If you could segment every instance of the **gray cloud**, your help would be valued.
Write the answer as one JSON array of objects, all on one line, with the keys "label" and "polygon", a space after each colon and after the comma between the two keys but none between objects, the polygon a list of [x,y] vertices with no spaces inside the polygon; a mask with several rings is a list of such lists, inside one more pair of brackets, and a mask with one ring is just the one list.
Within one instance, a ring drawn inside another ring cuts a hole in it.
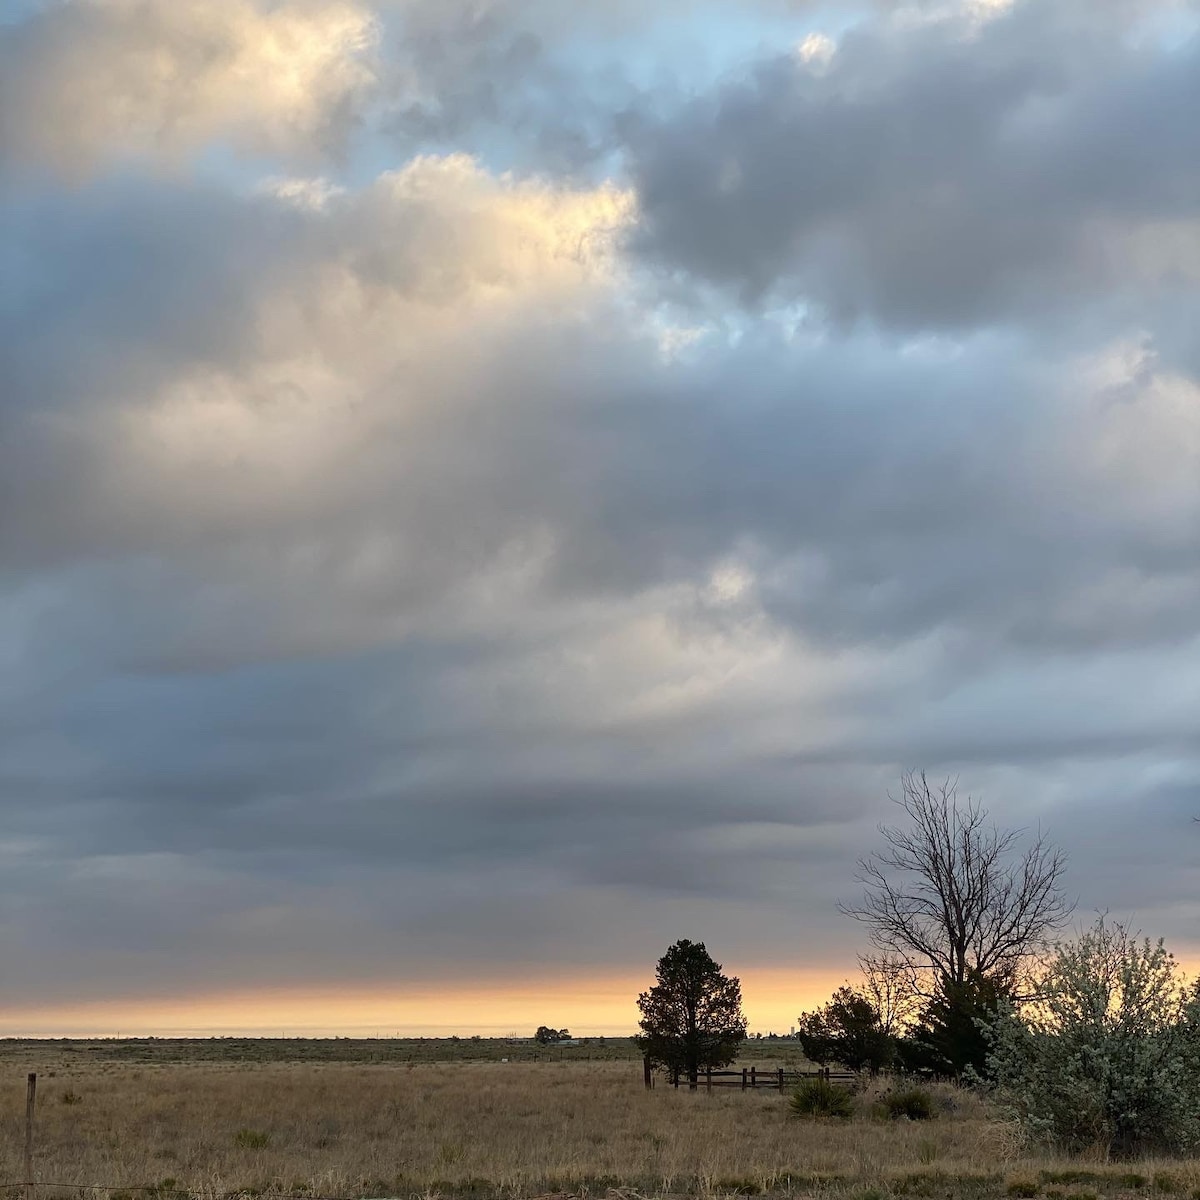
[{"label": "gray cloud", "polygon": [[[429,979],[643,965],[678,935],[706,937],[727,961],[847,965],[856,934],[834,912],[901,767],[955,771],[1008,822],[1046,823],[1073,855],[1072,883],[1085,907],[1131,908],[1151,931],[1191,937],[1185,830],[1199,802],[1200,436],[1192,274],[1093,274],[1080,294],[1075,230],[1102,206],[1128,246],[1161,249],[1162,222],[1195,223],[1182,125],[1144,146],[1145,179],[1109,179],[1081,127],[1084,97],[1140,122],[1185,80],[1153,45],[1126,46],[1133,5],[1087,22],[1082,9],[1029,4],[966,35],[943,21],[903,30],[882,18],[847,36],[824,76],[777,64],[662,123],[647,111],[631,147],[638,194],[541,175],[504,178],[460,156],[419,158],[371,181],[272,179],[245,186],[123,170],[68,189],[26,172],[5,181],[1,212],[14,269],[3,273],[0,420],[0,798],[4,871],[0,948],[14,969],[10,1003],[69,993],[81,977],[95,997],[200,986]],[[890,208],[919,185],[907,156],[886,153],[896,129],[957,202],[968,241],[1004,220],[1041,233],[1013,254],[987,244],[921,271]],[[775,156],[800,129],[830,197],[896,258],[813,266]],[[771,301],[751,311],[717,305],[700,276],[765,292],[804,281],[807,301],[874,318],[835,326]],[[715,195],[702,181],[730,136],[754,185]],[[989,201],[979,171],[1012,180],[1021,170],[1025,215]],[[1077,31],[1066,58],[1030,56],[1029,23],[1054,36]],[[491,68],[452,21],[437,34],[485,81]],[[681,268],[671,303],[630,245]],[[881,153],[861,162],[852,128]],[[1072,129],[1074,157],[1049,164]],[[975,66],[978,87],[949,112]]]},{"label": "gray cloud", "polygon": [[1162,45],[1147,19],[1169,6],[1148,4],[1075,5],[1018,0],[1009,10],[977,26],[961,14],[919,23],[875,21],[846,32],[829,61],[789,54],[764,62],[749,79],[733,82],[663,120],[647,122],[633,137],[634,168],[646,220],[638,246],[656,261],[731,288],[755,304],[772,297],[811,306],[839,322],[872,321],[903,330],[968,329],[992,321],[1044,321],[1049,311],[1116,293],[1172,293],[1195,286],[1199,266],[1190,232],[1200,147],[1191,113],[1198,103],[1197,41]]}]

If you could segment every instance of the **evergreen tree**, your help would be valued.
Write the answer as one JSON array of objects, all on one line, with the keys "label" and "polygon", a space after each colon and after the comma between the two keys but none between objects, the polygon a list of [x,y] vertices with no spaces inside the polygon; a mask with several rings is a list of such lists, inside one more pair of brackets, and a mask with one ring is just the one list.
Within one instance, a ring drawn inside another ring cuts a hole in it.
[{"label": "evergreen tree", "polygon": [[655,986],[639,995],[638,1004],[641,1013],[639,1047],[654,1066],[666,1069],[674,1083],[685,1076],[694,1090],[701,1070],[723,1067],[734,1061],[745,1037],[747,1024],[742,1009],[740,980],[722,974],[720,965],[709,955],[704,944],[683,939],[672,945],[657,963]]},{"label": "evergreen tree", "polygon": [[873,1075],[890,1065],[895,1054],[895,1040],[885,1029],[877,1008],[867,997],[846,985],[835,992],[830,1002],[824,1008],[799,1016],[797,1026],[797,1036],[808,1059],[822,1065],[833,1062],[855,1070],[868,1069]]},{"label": "evergreen tree", "polygon": [[982,1076],[986,1074],[989,1049],[988,1030],[995,1020],[1007,991],[996,981],[986,976],[970,975],[962,983],[944,977],[936,994],[927,1002],[916,1025],[899,1046],[899,1061],[904,1068],[938,1075],[960,1077],[968,1070]]}]

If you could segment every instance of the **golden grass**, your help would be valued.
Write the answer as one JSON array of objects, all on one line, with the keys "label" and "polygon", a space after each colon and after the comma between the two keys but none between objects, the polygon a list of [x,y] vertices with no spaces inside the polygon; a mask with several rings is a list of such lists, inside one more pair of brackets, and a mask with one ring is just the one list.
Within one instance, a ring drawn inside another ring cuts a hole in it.
[{"label": "golden grass", "polygon": [[1186,1200],[1200,1184],[1200,1164],[1179,1162],[1108,1166],[1021,1156],[1008,1130],[970,1095],[959,1095],[954,1110],[929,1123],[889,1122],[872,1116],[867,1102],[853,1122],[828,1124],[792,1120],[779,1092],[642,1090],[640,1063],[494,1063],[434,1065],[190,1064],[136,1066],[90,1062],[54,1065],[6,1063],[0,1183],[21,1181],[25,1069],[40,1069],[35,1162],[45,1184],[44,1200],[81,1196],[78,1186],[105,1185],[121,1191],[152,1183],[210,1199],[230,1195],[387,1196],[526,1196],[554,1193],[596,1197],[618,1190],[646,1195],[762,1193],[843,1195],[858,1200],[888,1197],[1005,1197],[1030,1191],[1051,1200],[1178,1193]]}]

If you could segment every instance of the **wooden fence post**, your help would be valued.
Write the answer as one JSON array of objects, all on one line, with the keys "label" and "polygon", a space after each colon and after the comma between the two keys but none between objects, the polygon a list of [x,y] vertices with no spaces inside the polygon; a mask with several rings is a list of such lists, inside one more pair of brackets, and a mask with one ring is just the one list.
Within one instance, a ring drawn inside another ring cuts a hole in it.
[{"label": "wooden fence post", "polygon": [[785,1090],[784,1085],[784,1068],[780,1067],[778,1070],[778,1086],[781,1093]]},{"label": "wooden fence post", "polygon": [[33,1164],[33,1131],[36,1097],[36,1087],[37,1077],[36,1073],[29,1073],[27,1079],[27,1098],[24,1158],[27,1200],[36,1200],[36,1185]]},{"label": "wooden fence post", "polygon": [[756,1080],[756,1067],[750,1067],[750,1084],[751,1088],[756,1088],[757,1085]]},{"label": "wooden fence post", "polygon": [[743,1068],[742,1073],[742,1090],[746,1090],[748,1083],[748,1072],[747,1068]]},{"label": "wooden fence post", "polygon": [[644,1085],[647,1091],[653,1088],[653,1077],[651,1063],[649,1056],[645,1056],[643,1061],[644,1073]]}]

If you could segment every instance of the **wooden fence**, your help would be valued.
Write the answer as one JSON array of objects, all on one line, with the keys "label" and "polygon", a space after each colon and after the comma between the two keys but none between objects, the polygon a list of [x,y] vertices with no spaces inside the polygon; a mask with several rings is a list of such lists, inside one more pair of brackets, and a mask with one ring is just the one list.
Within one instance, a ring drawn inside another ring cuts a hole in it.
[{"label": "wooden fence", "polygon": [[[833,1082],[850,1084],[859,1077],[852,1071],[834,1071],[829,1068],[820,1068],[808,1071],[786,1069],[781,1067],[773,1070],[754,1066],[737,1070],[706,1070],[698,1073],[697,1086],[709,1091],[716,1087],[729,1087],[744,1090],[764,1088],[782,1091],[807,1079],[821,1078]],[[644,1065],[644,1081],[647,1088],[654,1086],[652,1070],[648,1061]],[[673,1086],[677,1088],[682,1085],[690,1087],[690,1081],[686,1077],[673,1080]]]}]

